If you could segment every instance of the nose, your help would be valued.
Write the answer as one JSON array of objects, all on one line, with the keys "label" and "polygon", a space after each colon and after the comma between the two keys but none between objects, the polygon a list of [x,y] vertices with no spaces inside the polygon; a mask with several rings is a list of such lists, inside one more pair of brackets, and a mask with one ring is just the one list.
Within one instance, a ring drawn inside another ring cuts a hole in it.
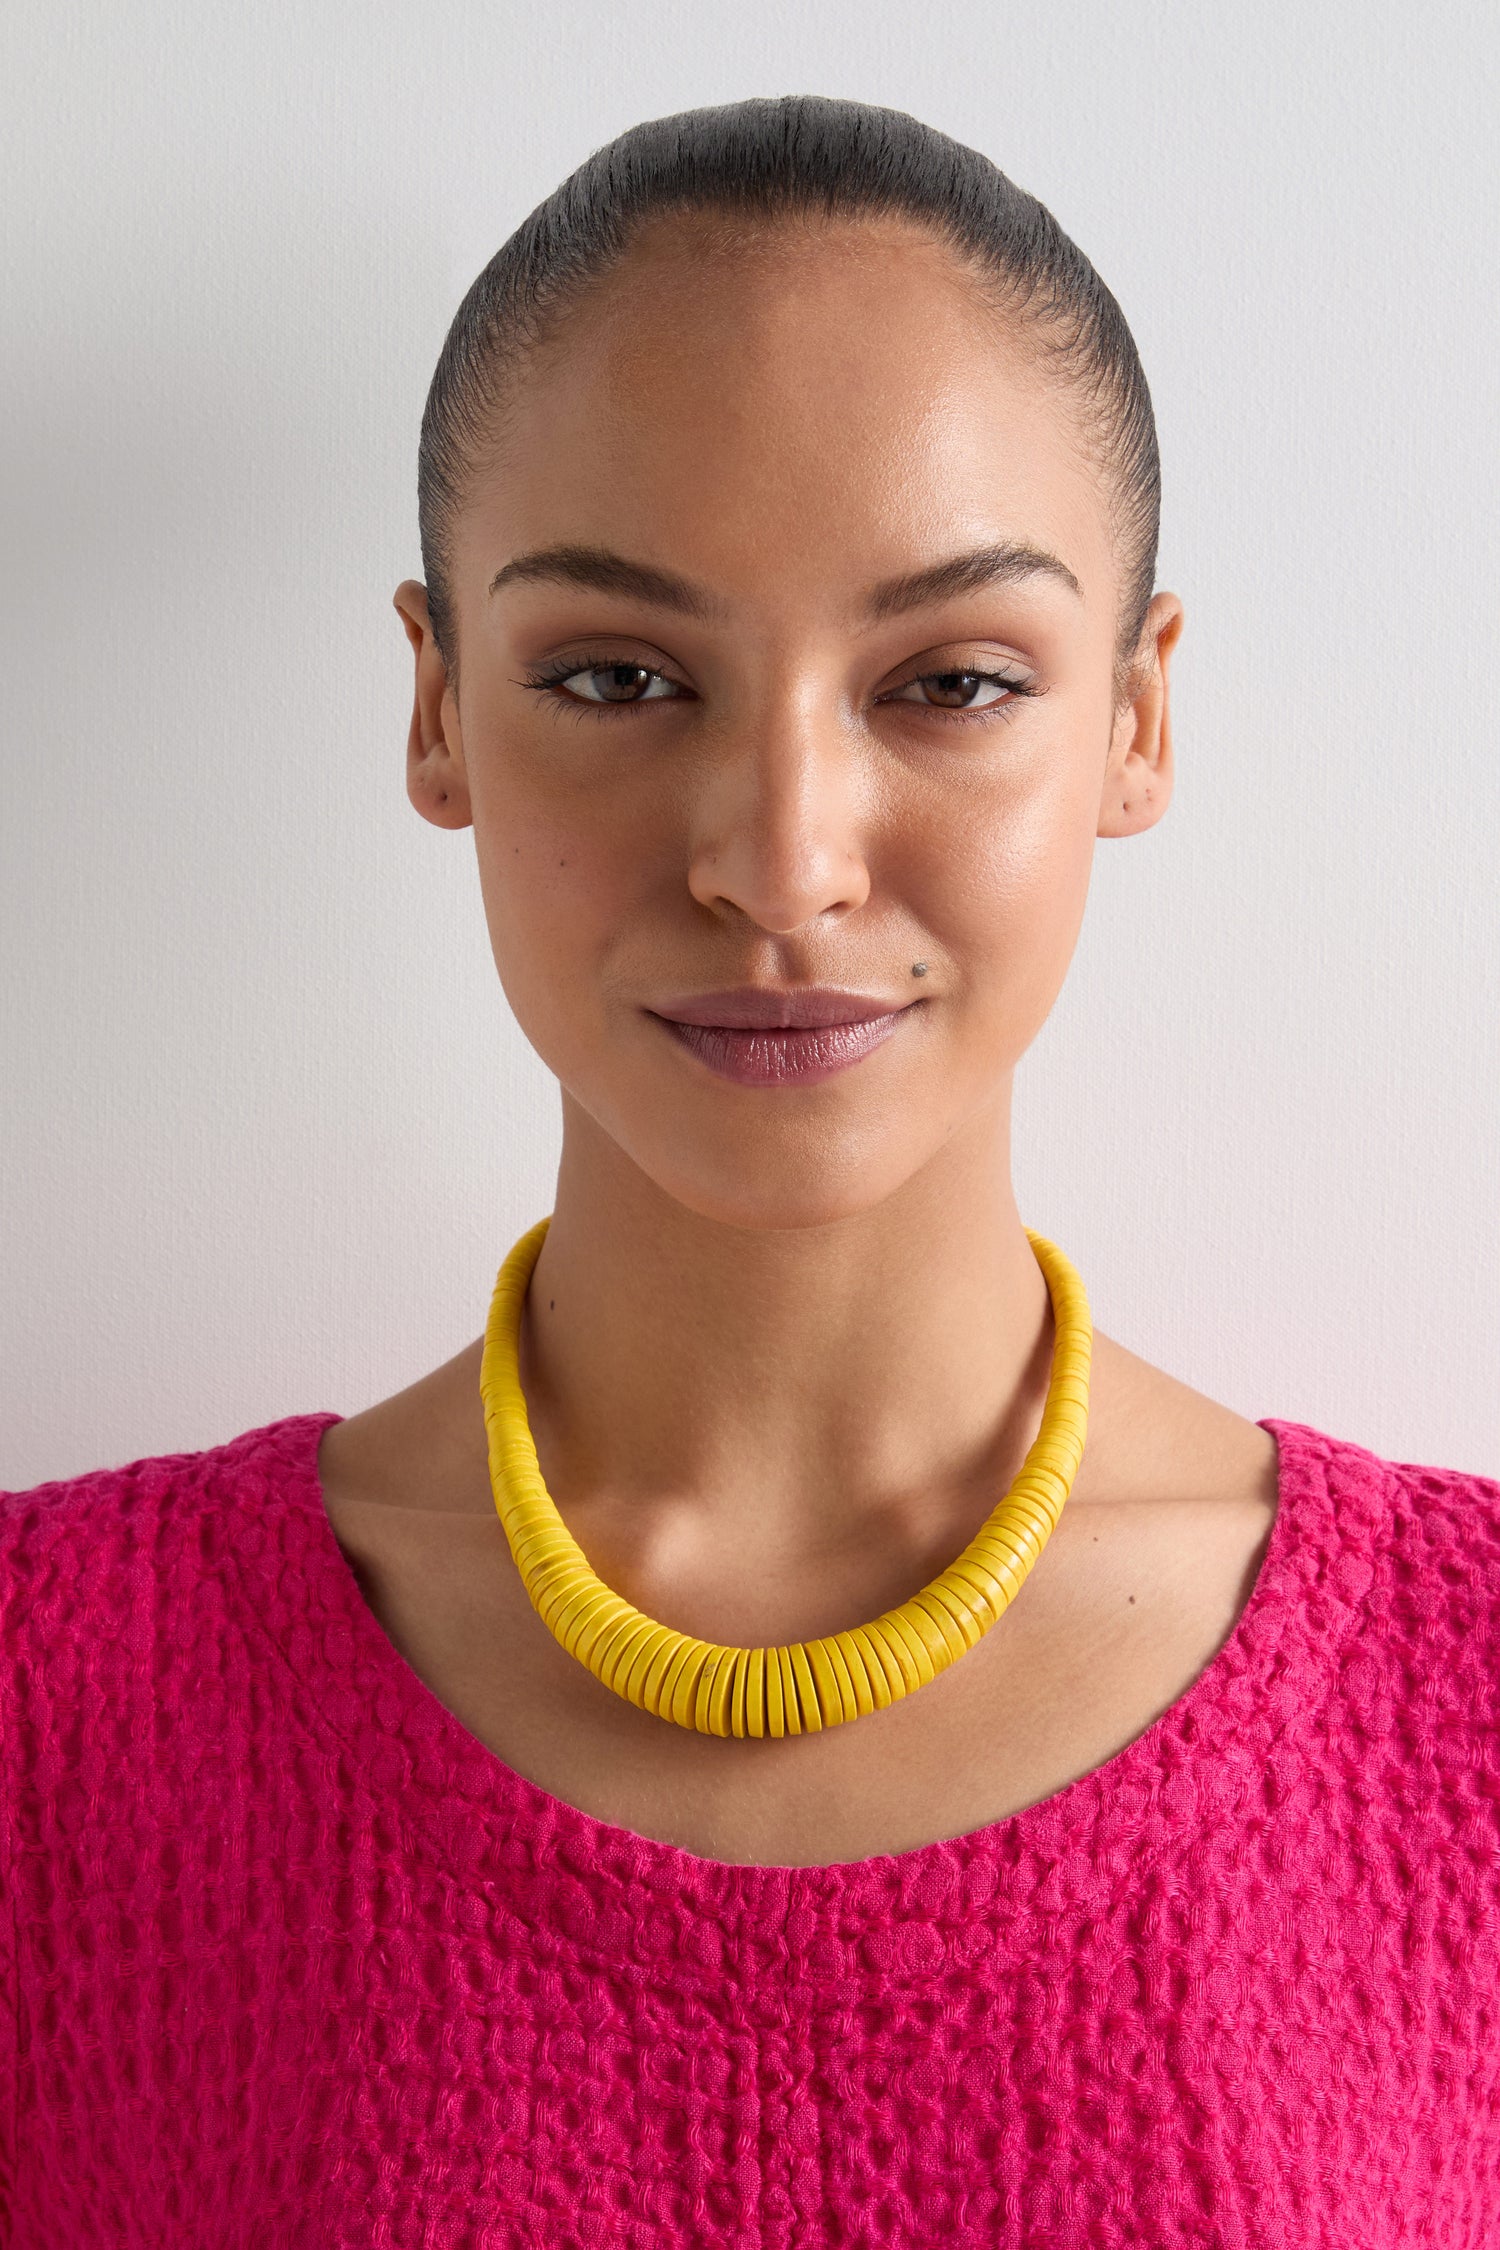
[{"label": "nose", "polygon": [[781,697],[744,717],[699,770],[688,881],[694,899],[716,911],[736,910],[770,933],[785,935],[824,914],[841,913],[866,902],[871,886],[863,833],[868,780],[856,734],[820,696]]}]

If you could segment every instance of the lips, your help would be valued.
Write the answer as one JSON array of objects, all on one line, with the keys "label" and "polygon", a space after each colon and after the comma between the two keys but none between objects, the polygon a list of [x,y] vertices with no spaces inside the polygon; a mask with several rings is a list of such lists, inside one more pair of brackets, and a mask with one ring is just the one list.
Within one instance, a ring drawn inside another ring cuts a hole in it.
[{"label": "lips", "polygon": [[761,988],[740,987],[728,992],[700,995],[650,1011],[670,1037],[718,1075],[746,1086],[805,1085],[821,1081],[848,1067],[890,1039],[923,1002],[889,1003],[878,996],[827,988],[802,988],[773,993]]},{"label": "lips", "polygon": [[739,1029],[803,1029],[870,1021],[904,1011],[908,1003],[887,1000],[878,995],[831,987],[791,987],[778,990],[764,987],[741,986],[656,1005],[650,1012],[674,1022],[709,1027]]}]

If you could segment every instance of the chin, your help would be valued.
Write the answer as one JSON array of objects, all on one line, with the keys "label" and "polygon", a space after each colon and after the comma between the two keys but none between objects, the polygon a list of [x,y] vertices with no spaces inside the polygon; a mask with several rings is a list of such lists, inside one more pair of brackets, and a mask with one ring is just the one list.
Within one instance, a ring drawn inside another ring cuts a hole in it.
[{"label": "chin", "polygon": [[653,1076],[607,1087],[564,1084],[565,1169],[569,1145],[584,1169],[604,1178],[621,1158],[663,1196],[707,1222],[754,1233],[793,1231],[854,1221],[895,1195],[939,1153],[949,1135],[928,1090],[912,1085],[843,1113],[777,1112],[779,1095],[756,1096],[765,1108],[734,1120],[659,1083]]}]

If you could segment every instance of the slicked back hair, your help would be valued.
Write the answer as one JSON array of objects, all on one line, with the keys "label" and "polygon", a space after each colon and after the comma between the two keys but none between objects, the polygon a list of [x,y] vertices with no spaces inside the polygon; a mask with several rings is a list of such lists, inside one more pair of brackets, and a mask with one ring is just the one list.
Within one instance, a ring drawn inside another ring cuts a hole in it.
[{"label": "slicked back hair", "polygon": [[819,218],[907,220],[950,245],[999,310],[1025,323],[1047,366],[1075,397],[1086,442],[1106,478],[1123,590],[1115,650],[1115,697],[1124,697],[1154,586],[1160,520],[1160,465],[1152,402],[1134,341],[1113,293],[1043,204],[1013,183],[989,158],[901,111],[822,96],[783,96],[694,109],[639,124],[596,151],[533,210],[490,260],[465,295],[444,342],[425,404],[419,450],[419,525],[432,628],[456,693],[458,654],[450,588],[453,531],[475,464],[495,442],[505,407],[531,353],[578,298],[623,259],[639,229],[658,218],[700,213],[734,227]]}]

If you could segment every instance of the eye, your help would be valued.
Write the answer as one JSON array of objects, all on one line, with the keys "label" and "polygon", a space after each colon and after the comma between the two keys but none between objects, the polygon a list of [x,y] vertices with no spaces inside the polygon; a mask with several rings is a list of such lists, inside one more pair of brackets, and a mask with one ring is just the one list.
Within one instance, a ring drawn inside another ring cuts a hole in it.
[{"label": "eye", "polygon": [[[603,660],[575,653],[563,656],[517,683],[546,697],[555,706],[570,705],[580,712],[664,700],[694,700],[692,691],[655,668],[630,660]],[[921,674],[880,700],[916,702],[924,708],[957,718],[1002,715],[1012,702],[1039,692],[1025,677],[977,669],[959,668]]]},{"label": "eye", "polygon": [[526,678],[525,686],[553,695],[556,700],[570,700],[593,705],[628,704],[651,700],[678,699],[682,691],[678,684],[652,668],[630,661],[580,663],[571,656]]},{"label": "eye", "polygon": [[[1029,683],[1024,678],[979,670],[958,669],[920,675],[884,700],[918,701],[929,708],[958,711],[989,711],[998,708],[1007,700],[1032,693]],[[924,695],[909,696],[910,689],[935,691],[930,698]],[[986,689],[997,691],[986,696]]]}]

